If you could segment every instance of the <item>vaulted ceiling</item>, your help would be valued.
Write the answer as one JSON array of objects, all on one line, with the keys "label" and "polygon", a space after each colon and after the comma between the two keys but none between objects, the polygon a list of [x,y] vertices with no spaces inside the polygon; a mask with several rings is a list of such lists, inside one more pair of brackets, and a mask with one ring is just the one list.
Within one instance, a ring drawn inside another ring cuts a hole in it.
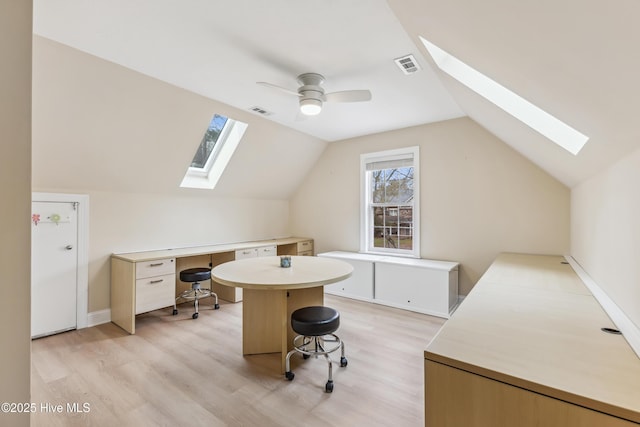
[{"label": "vaulted ceiling", "polygon": [[[640,146],[640,128],[635,125],[640,93],[637,75],[640,68],[640,56],[638,52],[640,3],[634,0],[620,0],[612,4],[594,0],[551,1],[463,0],[276,0],[265,2],[254,0],[217,1],[199,0],[156,2],[149,0],[130,1],[34,0],[34,33],[242,110],[257,106],[271,113],[264,118],[329,142],[467,115],[569,187],[575,185]],[[426,38],[591,138],[579,155],[575,157],[437,69],[418,37]],[[262,80],[296,91],[296,75],[313,71],[325,75],[327,92],[367,88],[373,93],[371,102],[326,104],[319,116],[303,117],[298,111],[296,96],[255,84]],[[412,75],[403,74],[393,60],[407,54],[413,54],[423,69]]]},{"label": "vaulted ceiling", "polygon": [[465,0],[389,0],[390,6],[415,44],[419,44],[419,35],[427,39],[589,137],[589,141],[576,157],[570,154],[446,75],[439,73],[439,77],[456,101],[468,116],[570,187],[586,179],[632,151],[640,148],[640,130],[636,117],[640,104],[640,52],[637,48],[640,34],[637,18],[640,14],[640,3],[633,0],[623,0],[608,4],[595,0],[552,0],[530,1],[490,0],[480,2]]}]

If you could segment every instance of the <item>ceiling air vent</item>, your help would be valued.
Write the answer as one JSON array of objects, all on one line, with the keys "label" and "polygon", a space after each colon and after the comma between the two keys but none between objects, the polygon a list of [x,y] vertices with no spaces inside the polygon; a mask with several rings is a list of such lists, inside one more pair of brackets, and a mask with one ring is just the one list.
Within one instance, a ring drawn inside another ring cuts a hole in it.
[{"label": "ceiling air vent", "polygon": [[256,106],[253,106],[248,108],[249,110],[255,113],[266,116],[271,115],[272,113],[260,107]]},{"label": "ceiling air vent", "polygon": [[397,65],[403,72],[403,73],[407,75],[412,74],[420,70],[420,66],[413,55],[407,55],[402,57],[401,57],[394,60]]}]

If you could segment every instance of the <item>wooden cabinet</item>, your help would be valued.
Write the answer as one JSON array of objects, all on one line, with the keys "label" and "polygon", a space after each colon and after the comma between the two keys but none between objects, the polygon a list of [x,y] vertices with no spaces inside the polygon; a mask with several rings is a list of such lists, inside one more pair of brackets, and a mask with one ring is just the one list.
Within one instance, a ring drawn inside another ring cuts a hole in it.
[{"label": "wooden cabinet", "polygon": [[300,239],[298,241],[280,244],[277,247],[277,255],[282,256],[282,255],[301,256],[313,256],[314,254],[313,248],[314,244],[312,239]]},{"label": "wooden cabinet", "polygon": [[537,393],[479,375],[475,375],[463,370],[427,360],[425,364],[425,375],[439,385],[432,387],[427,387],[425,391],[428,408],[425,414],[425,425],[431,427],[515,427],[629,427],[639,425],[633,422],[602,413],[595,410]]},{"label": "wooden cabinet", "polygon": [[135,315],[168,306],[173,304],[175,288],[175,258],[160,258],[135,262],[112,257],[111,262],[111,320],[131,333],[135,333],[135,325],[132,321]]},{"label": "wooden cabinet", "polygon": [[425,424],[429,427],[623,427],[640,424],[640,361],[622,335],[605,334],[600,328],[615,326],[588,289],[561,256],[501,254],[428,346],[425,352]]},{"label": "wooden cabinet", "polygon": [[136,277],[136,289],[135,314],[151,311],[164,307],[173,303],[174,298],[175,276],[175,271],[176,267],[174,258],[163,259],[139,263],[135,265]]},{"label": "wooden cabinet", "polygon": [[313,256],[314,254],[313,241],[311,240],[305,240],[307,241],[298,242],[297,245],[297,251],[296,255],[303,256]]},{"label": "wooden cabinet", "polygon": [[136,307],[135,314],[139,314],[165,307],[174,303],[175,273],[170,275],[150,277],[136,280]]}]

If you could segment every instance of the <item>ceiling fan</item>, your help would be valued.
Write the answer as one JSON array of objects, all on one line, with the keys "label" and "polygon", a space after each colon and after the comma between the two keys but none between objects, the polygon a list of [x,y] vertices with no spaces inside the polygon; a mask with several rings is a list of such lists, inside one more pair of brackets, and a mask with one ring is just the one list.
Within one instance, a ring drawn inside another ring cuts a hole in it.
[{"label": "ceiling fan", "polygon": [[317,73],[305,73],[297,76],[297,81],[301,85],[296,91],[285,88],[266,82],[257,82],[257,84],[277,89],[289,94],[299,97],[300,111],[306,115],[316,115],[320,113],[324,102],[359,102],[371,100],[371,92],[368,90],[351,90],[326,93],[321,85],[324,81],[324,77]]}]

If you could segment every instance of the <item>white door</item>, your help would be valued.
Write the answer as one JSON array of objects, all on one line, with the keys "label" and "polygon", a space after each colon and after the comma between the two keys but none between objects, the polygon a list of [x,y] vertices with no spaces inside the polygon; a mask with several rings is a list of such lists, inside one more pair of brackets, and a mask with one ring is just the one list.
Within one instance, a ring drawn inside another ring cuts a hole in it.
[{"label": "white door", "polygon": [[69,202],[32,202],[32,215],[31,298],[31,329],[32,337],[38,337],[77,328],[77,282],[78,260],[78,226],[77,203]]}]

